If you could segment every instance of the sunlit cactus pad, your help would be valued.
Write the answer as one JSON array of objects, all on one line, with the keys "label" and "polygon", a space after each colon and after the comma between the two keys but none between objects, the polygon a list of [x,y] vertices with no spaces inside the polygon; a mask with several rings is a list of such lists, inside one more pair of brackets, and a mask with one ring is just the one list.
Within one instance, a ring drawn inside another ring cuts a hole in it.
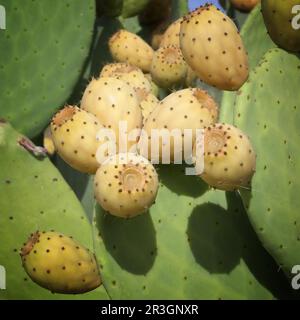
[{"label": "sunlit cactus pad", "polygon": [[47,231],[54,230],[73,237],[86,247],[92,249],[91,227],[79,202],[70,188],[65,182],[60,174],[47,158],[38,159],[18,143],[23,138],[8,124],[0,123],[0,214],[0,231],[1,239],[0,264],[6,269],[6,290],[0,290],[0,299],[108,299],[106,292],[102,286],[90,293],[82,295],[69,295],[53,294],[49,291],[33,283],[23,269],[19,252],[24,243],[30,234],[36,231]]},{"label": "sunlit cactus pad", "polygon": [[95,15],[95,5],[93,0],[82,1],[78,0],[69,1],[63,0],[52,0],[36,1],[28,0],[18,1],[4,0],[0,3],[6,8],[6,30],[0,30],[0,75],[1,83],[0,98],[1,102],[0,111],[0,116],[13,124],[17,130],[31,137],[35,136],[45,127],[54,111],[66,103],[74,88],[82,71],[83,64],[88,55],[92,38]]},{"label": "sunlit cactus pad", "polygon": [[235,114],[235,124],[250,136],[257,154],[257,171],[253,179],[251,193],[245,190],[242,194],[252,223],[263,244],[289,276],[293,266],[300,263],[300,217],[299,213],[300,201],[299,193],[300,187],[299,177],[300,167],[299,150],[300,124],[300,93],[299,89],[300,77],[300,63],[299,58],[280,49],[273,49],[266,54],[260,64],[252,73],[248,82],[244,86],[237,98]]}]

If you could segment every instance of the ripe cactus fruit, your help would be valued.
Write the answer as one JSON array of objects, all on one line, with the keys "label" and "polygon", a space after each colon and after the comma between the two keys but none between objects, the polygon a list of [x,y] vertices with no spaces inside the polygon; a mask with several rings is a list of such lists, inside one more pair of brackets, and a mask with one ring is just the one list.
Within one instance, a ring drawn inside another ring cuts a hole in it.
[{"label": "ripe cactus fruit", "polygon": [[184,136],[184,129],[192,129],[192,143],[195,141],[196,135],[196,129],[203,128],[216,122],[218,117],[218,106],[211,96],[209,96],[207,92],[198,88],[191,88],[180,90],[171,94],[161,101],[150,114],[145,122],[139,144],[139,149],[141,154],[151,160],[157,162],[162,160],[163,150],[163,141],[160,136],[157,142],[159,146],[159,155],[155,155],[151,155],[151,144],[155,143],[151,136],[153,128],[162,131],[168,130],[170,134],[170,161],[172,161],[183,152],[187,155],[192,154],[192,144],[190,145],[188,149],[183,150],[183,139],[176,139],[176,137],[172,136],[172,130],[180,130],[180,137]]},{"label": "ripe cactus fruit", "polygon": [[296,52],[300,51],[300,30],[292,26],[294,17],[297,26],[299,23],[299,19],[296,18],[297,10],[293,11],[293,8],[298,8],[295,6],[299,5],[299,1],[297,0],[282,1],[274,0],[263,0],[262,3],[262,11],[265,23],[269,34],[273,41],[279,46],[289,51]]},{"label": "ripe cactus fruit", "polygon": [[125,82],[133,88],[135,89],[138,88],[142,88],[149,92],[152,90],[151,84],[140,69],[134,66],[127,63],[110,63],[112,64],[107,64],[102,70],[100,74],[100,77],[112,77],[116,78]]},{"label": "ripe cactus fruit", "polygon": [[101,281],[97,265],[94,255],[87,249],[81,245],[71,237],[53,231],[47,232],[41,232],[37,231],[30,236],[28,240],[24,245],[20,253],[24,269],[33,281],[45,288],[57,293],[63,293],[76,294],[90,291],[98,287],[101,283]]},{"label": "ripe cactus fruit", "polygon": [[97,140],[97,134],[102,127],[97,118],[92,114],[75,106],[67,106],[54,115],[51,122],[51,131],[54,144],[59,155],[73,168],[81,172],[93,174],[95,173],[99,165],[96,159],[96,153],[100,143]]},{"label": "ripe cactus fruit", "polygon": [[250,11],[261,1],[259,0],[230,0],[230,1],[235,8],[241,11],[249,12]]},{"label": "ripe cactus fruit", "polygon": [[216,87],[219,89],[233,91],[239,89],[247,79],[249,74],[248,65],[248,59],[239,33],[233,21],[214,6],[208,4],[199,8],[185,16],[181,24],[180,35],[180,42],[183,55],[185,60],[196,73],[200,79],[208,84]]},{"label": "ripe cactus fruit", "polygon": [[166,88],[170,88],[174,87],[183,83],[186,77],[187,73],[187,65],[178,46],[171,45],[164,47],[160,47],[154,54],[151,66],[151,74],[153,79],[155,83],[161,87]]},{"label": "ripe cactus fruit", "polygon": [[97,202],[107,211],[113,215],[124,218],[131,218],[144,212],[154,203],[158,189],[158,177],[155,169],[149,161],[141,156],[130,153],[121,153],[111,157],[105,162],[101,166],[97,171],[94,182],[94,191]]},{"label": "ripe cactus fruit", "polygon": [[[95,115],[105,128],[114,130],[116,137],[117,143],[119,143],[119,129],[120,121],[125,121],[127,126],[127,132],[129,133],[135,129],[141,129],[142,125],[142,113],[139,105],[139,101],[135,91],[127,84],[123,81],[118,79],[103,77],[104,78],[94,79],[90,82],[85,91],[81,103],[81,108]],[[129,147],[136,142],[127,140],[128,147]],[[122,149],[119,151],[126,151]]]},{"label": "ripe cactus fruit", "polygon": [[232,191],[239,188],[249,188],[250,186],[252,176],[255,172],[256,158],[253,148],[249,139],[242,131],[231,125],[225,124],[215,124],[204,129],[204,170],[200,177],[210,185],[218,189],[229,191]]},{"label": "ripe cactus fruit", "polygon": [[135,34],[123,29],[121,29],[113,35],[109,40],[109,48],[112,56],[116,61],[121,62],[126,62],[136,66],[146,72],[149,72],[153,55],[153,50],[142,38]]},{"label": "ripe cactus fruit", "polygon": [[160,43],[160,47],[163,47],[171,45],[175,45],[179,47],[180,45],[180,29],[181,23],[183,20],[183,18],[180,18],[172,23],[163,34],[163,37]]}]

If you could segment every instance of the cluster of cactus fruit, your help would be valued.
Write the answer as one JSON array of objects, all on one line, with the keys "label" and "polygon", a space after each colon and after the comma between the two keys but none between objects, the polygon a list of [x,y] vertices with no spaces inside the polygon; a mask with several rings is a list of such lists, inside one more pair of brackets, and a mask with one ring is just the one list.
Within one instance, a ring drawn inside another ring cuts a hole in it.
[{"label": "cluster of cactus fruit", "polygon": [[[183,145],[183,140],[170,139],[170,159],[173,163],[179,152],[192,156],[196,143],[196,129],[204,129],[204,153],[195,157],[204,157],[204,172],[200,175],[209,185],[224,190],[235,190],[241,187],[249,188],[252,176],[255,171],[255,153],[248,138],[239,130],[232,126],[218,123],[218,105],[208,93],[198,88],[181,89],[172,93],[159,102],[151,91],[151,83],[143,72],[150,72],[152,80],[159,86],[170,90],[184,84],[187,74],[188,66],[204,81],[221,89],[233,90],[240,88],[248,76],[248,66],[247,57],[241,39],[233,22],[212,5],[205,5],[189,14],[169,27],[163,38],[163,45],[155,52],[144,40],[137,35],[125,30],[118,30],[109,40],[110,53],[117,62],[104,66],[98,78],[91,80],[84,91],[80,107],[67,106],[55,115],[51,123],[51,128],[54,144],[61,157],[74,168],[82,172],[96,174],[94,186],[96,199],[107,212],[122,217],[129,218],[146,211],[154,201],[158,188],[158,178],[152,163],[162,163],[164,143],[161,139],[158,146],[159,152],[157,159],[153,156],[151,139],[153,130],[179,130],[184,139],[184,130],[192,130],[192,141],[189,148]],[[116,152],[120,157],[114,157],[101,161],[97,155],[98,150],[108,141],[97,135],[101,127],[112,130],[117,138]],[[128,134],[136,129],[136,137],[120,142],[120,121],[125,121]],[[218,58],[218,67],[212,62]],[[207,25],[215,26],[210,29],[203,27]],[[140,155],[133,156],[134,152]]]},{"label": "cluster of cactus fruit", "polygon": [[[123,261],[115,252],[118,263],[111,262],[111,254],[101,252],[110,246],[105,241],[105,228],[114,228],[108,223],[115,218],[125,231],[116,228],[119,238],[113,240],[114,244],[126,231],[139,233],[138,226],[149,226],[148,213],[164,206],[162,195],[173,197],[172,191],[165,191],[167,183],[173,174],[172,170],[178,159],[192,159],[187,164],[196,167],[199,160],[203,162],[203,170],[196,173],[197,177],[185,177],[187,183],[200,190],[211,187],[200,200],[182,199],[190,206],[208,206],[213,203],[216,207],[226,208],[224,191],[235,191],[229,197],[235,197],[236,211],[228,204],[228,211],[235,212],[236,218],[243,212],[242,199],[254,228],[263,244],[287,274],[295,258],[294,251],[282,255],[274,245],[280,246],[280,237],[273,237],[266,224],[262,225],[257,213],[262,202],[259,184],[262,160],[264,154],[252,122],[246,120],[244,115],[251,112],[247,107],[250,100],[257,105],[263,99],[250,97],[253,84],[252,78],[259,82],[256,72],[263,73],[264,61],[256,70],[252,71],[252,56],[248,57],[248,44],[241,35],[234,21],[217,7],[208,3],[182,16],[173,17],[173,22],[167,24],[165,14],[170,15],[173,1],[146,1],[116,0],[109,2],[98,0],[98,15],[128,18],[142,11],[139,19],[141,24],[152,22],[151,10],[157,11],[157,19],[151,46],[137,34],[121,27],[111,34],[107,44],[113,61],[104,65],[88,82],[78,104],[66,105],[54,114],[48,127],[44,133],[44,145],[49,155],[57,154],[72,168],[81,173],[91,175],[94,198],[97,202],[94,219],[94,247],[97,257],[86,247],[64,233],[53,231],[33,232],[20,251],[22,265],[26,273],[35,283],[52,292],[70,294],[84,293],[98,288],[103,282],[111,297],[122,297],[120,293],[116,293],[115,282],[107,269],[124,274],[123,284],[132,281],[134,287],[140,282],[131,278],[132,274],[139,275],[146,273],[143,264],[133,267],[126,264],[121,268]],[[295,1],[287,1],[281,4],[277,1],[265,0],[262,4],[262,15],[271,38],[280,47],[289,51],[299,52],[299,33],[292,29],[290,23],[281,25],[276,22],[286,16],[291,20],[291,8]],[[257,6],[251,17],[258,17],[260,10],[259,0],[230,0],[231,5],[241,11],[248,12]],[[289,65],[297,66],[297,58],[282,50],[276,55],[271,52],[267,58],[276,61],[277,57]],[[18,146],[36,156],[41,151],[33,145],[23,144],[18,140]],[[0,148],[6,145],[4,141],[10,130],[0,123]],[[243,221],[242,228],[247,235],[237,235],[247,241],[255,239]],[[221,108],[214,94],[215,90],[226,91]],[[153,133],[169,132],[168,144],[162,137],[155,141]],[[180,222],[186,218],[175,214],[170,226],[177,231],[176,219]],[[255,290],[263,297],[269,297],[257,280]],[[153,258],[157,249],[155,243],[149,247],[147,240],[145,245]],[[155,289],[149,291],[143,286],[145,297],[157,297]],[[247,276],[253,275],[244,265],[237,272]],[[201,153],[198,152],[198,132],[201,132]],[[265,252],[258,248],[264,262],[269,259]],[[223,262],[218,261],[212,268],[218,271]],[[281,249],[294,243],[285,239]],[[9,145],[14,146],[16,140],[14,132]],[[196,237],[194,232],[190,232],[189,243]],[[171,134],[177,130],[180,134],[180,140]],[[263,83],[259,83],[258,93],[264,89]],[[227,283],[224,279],[214,278],[212,282],[217,281]],[[196,298],[192,288],[188,297]],[[168,240],[161,250],[168,250]],[[206,277],[206,270],[201,270],[201,277]],[[259,115],[259,108],[255,105],[254,112]],[[254,296],[250,293],[244,293],[243,297]],[[235,109],[223,109],[226,104]],[[111,153],[111,139],[115,144]],[[295,226],[299,220],[293,215]],[[203,263],[204,269],[210,270],[209,266]],[[198,86],[199,82],[205,85],[205,89]],[[127,278],[131,267],[134,271]],[[186,281],[188,276],[179,275]],[[165,159],[166,143],[168,154]],[[183,180],[178,176],[178,183]],[[120,292],[125,288],[120,285]],[[123,131],[122,124],[127,125]]]}]

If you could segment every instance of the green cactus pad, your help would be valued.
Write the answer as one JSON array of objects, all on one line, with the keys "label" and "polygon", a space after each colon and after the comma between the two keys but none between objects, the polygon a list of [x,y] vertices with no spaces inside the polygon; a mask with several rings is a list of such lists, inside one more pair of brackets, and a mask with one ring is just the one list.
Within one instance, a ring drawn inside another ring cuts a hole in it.
[{"label": "green cactus pad", "polygon": [[45,127],[53,113],[68,101],[82,71],[83,64],[88,55],[92,38],[95,14],[95,4],[93,0],[84,1],[80,0],[69,1],[65,0],[49,0],[39,1],[25,0],[21,1],[11,0],[4,0],[0,3],[6,8],[6,30],[0,30],[0,75],[1,83],[0,98],[1,102],[0,111],[0,116],[10,122],[16,129],[30,137],[34,137]]},{"label": "green cactus pad", "polygon": [[299,89],[300,77],[300,60],[296,55],[290,54],[280,49],[272,49],[264,57],[261,63],[251,74],[248,82],[241,88],[241,92],[236,101],[235,124],[250,136],[257,154],[257,171],[253,179],[251,192],[243,191],[242,195],[251,221],[260,239],[265,247],[289,276],[293,266],[300,263],[300,217],[299,213],[300,203],[299,193],[300,189],[299,175],[300,169],[299,148],[300,124],[300,93]]},{"label": "green cactus pad", "polygon": [[[250,70],[256,67],[259,62],[265,53],[276,46],[272,41],[267,32],[261,12],[261,6],[257,5],[249,15],[246,21],[241,30],[241,36],[243,40],[244,45],[248,54],[249,64]],[[234,106],[236,98],[236,92],[225,91],[223,94],[222,105],[220,112],[220,117],[221,121],[227,123],[232,124],[234,116]]]},{"label": "green cactus pad", "polygon": [[286,289],[288,284],[283,274],[277,272],[277,267],[273,260],[261,246],[247,219],[240,200],[234,193],[225,194],[221,191],[208,190],[198,177],[184,176],[180,166],[163,166],[159,168],[161,184],[156,203],[149,212],[130,220],[120,219],[105,213],[100,207],[96,206],[94,221],[94,241],[105,287],[113,299],[271,299],[282,286]]},{"label": "green cactus pad", "polygon": [[42,288],[30,280],[22,266],[19,251],[23,244],[31,233],[37,230],[48,231],[52,229],[67,235],[71,235],[83,245],[89,248],[92,247],[91,227],[80,204],[72,190],[64,181],[60,174],[47,158],[38,159],[18,143],[22,137],[8,123],[0,123],[0,195],[0,232],[1,236],[0,257],[0,264],[5,268],[7,277],[6,290],[0,290],[0,299],[108,299],[107,294],[102,286],[89,293],[81,295],[69,295],[53,294],[49,291]]},{"label": "green cactus pad", "polygon": [[147,5],[149,1],[150,0],[125,0],[123,1],[122,16],[123,18],[127,18],[132,17],[140,13]]}]

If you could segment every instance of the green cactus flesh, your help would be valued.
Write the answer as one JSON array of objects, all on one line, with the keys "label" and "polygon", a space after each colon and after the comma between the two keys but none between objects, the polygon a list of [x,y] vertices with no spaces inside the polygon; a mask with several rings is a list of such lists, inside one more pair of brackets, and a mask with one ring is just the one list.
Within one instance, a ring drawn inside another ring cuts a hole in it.
[{"label": "green cactus flesh", "polygon": [[40,287],[30,280],[22,266],[19,250],[30,234],[36,230],[45,231],[53,229],[71,236],[87,248],[92,248],[91,227],[79,202],[70,188],[65,182],[57,170],[47,158],[41,159],[36,158],[18,143],[22,137],[8,123],[0,123],[0,209],[0,236],[1,240],[0,253],[0,264],[6,269],[6,290],[0,290],[0,299],[108,299],[107,294],[102,286],[91,292],[83,295],[73,295],[53,294],[49,291]]},{"label": "green cactus flesh", "polygon": [[30,137],[36,136],[47,124],[52,114],[66,102],[74,88],[82,71],[82,67],[88,55],[92,38],[95,14],[95,5],[93,0],[82,1],[52,0],[36,1],[26,0],[20,1],[4,0],[0,3],[5,7],[7,24],[6,30],[0,30],[0,73],[1,85],[0,98],[1,102],[0,111],[0,116],[10,122],[17,130]]},{"label": "green cactus flesh", "polygon": [[205,184],[197,177],[185,176],[180,166],[161,166],[159,172],[161,184],[156,202],[147,213],[133,219],[127,220],[116,218],[106,213],[97,205],[94,217],[94,243],[104,285],[113,299],[251,299],[269,299],[277,295],[278,289],[283,294],[288,286],[284,275],[277,272],[278,267],[260,244],[247,219],[239,198],[233,193],[226,194],[221,191],[208,190]]},{"label": "green cactus flesh", "polygon": [[251,221],[260,239],[265,247],[289,277],[292,268],[295,264],[299,264],[300,254],[300,218],[299,214],[300,200],[299,195],[300,185],[298,175],[300,171],[300,160],[298,156],[299,149],[300,97],[299,85],[300,81],[300,63],[299,58],[280,49],[272,49],[266,54],[258,67],[252,72],[249,80],[242,88],[236,100],[235,124],[249,135],[257,155],[257,170],[253,178],[251,192],[244,190],[242,196]]},{"label": "green cactus flesh", "polygon": [[[276,47],[268,35],[263,19],[261,12],[261,6],[257,5],[255,9],[251,12],[241,30],[241,36],[246,49],[248,53],[249,65],[251,70],[256,67],[258,63],[265,53],[270,49]],[[222,106],[220,112],[220,116],[221,122],[224,122],[232,124],[234,116],[234,107],[236,96],[236,92],[223,92]]]}]

